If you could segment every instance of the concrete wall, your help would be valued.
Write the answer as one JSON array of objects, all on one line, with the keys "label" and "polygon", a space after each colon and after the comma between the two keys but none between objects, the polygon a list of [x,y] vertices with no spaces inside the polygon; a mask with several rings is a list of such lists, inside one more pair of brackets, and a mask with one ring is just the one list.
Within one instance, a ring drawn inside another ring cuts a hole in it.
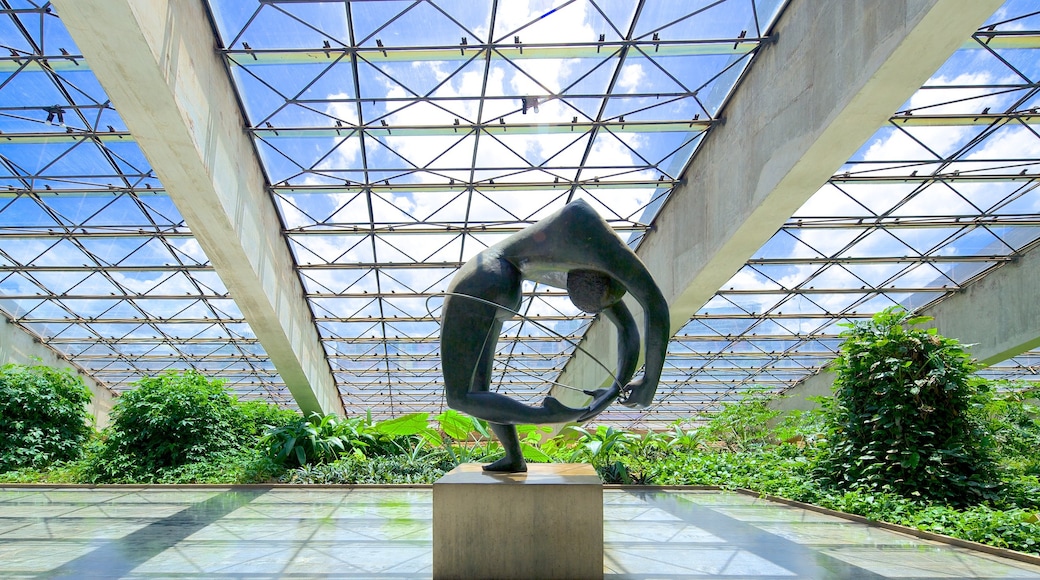
[{"label": "concrete wall", "polygon": [[303,412],[345,413],[289,251],[281,232],[281,224],[251,143],[228,74],[214,46],[213,32],[201,1],[63,0],[56,2],[59,15],[164,186]]}]

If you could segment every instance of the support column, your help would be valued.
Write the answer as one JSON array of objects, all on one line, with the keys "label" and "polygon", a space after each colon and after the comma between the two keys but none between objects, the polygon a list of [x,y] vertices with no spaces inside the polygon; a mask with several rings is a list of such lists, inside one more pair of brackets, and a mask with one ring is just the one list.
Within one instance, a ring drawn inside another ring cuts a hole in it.
[{"label": "support column", "polygon": [[304,413],[315,411],[343,414],[343,407],[291,258],[274,205],[265,190],[265,180],[247,133],[229,76],[214,46],[213,31],[201,1],[163,0],[59,0],[56,4],[59,15],[164,186]]},{"label": "support column", "polygon": [[[637,252],[660,285],[671,309],[671,331],[676,332],[826,181],[949,57],[1002,4],[1002,0],[874,0],[821,3],[811,0],[793,0],[776,25],[777,43],[763,47],[724,110],[725,125],[713,127],[655,221],[656,231],[649,233]],[[590,358],[579,353],[568,362],[559,383],[589,389],[610,380]],[[607,362],[614,350],[611,325],[595,322],[581,345]],[[555,389],[554,395],[571,406],[582,403],[568,389]]]}]

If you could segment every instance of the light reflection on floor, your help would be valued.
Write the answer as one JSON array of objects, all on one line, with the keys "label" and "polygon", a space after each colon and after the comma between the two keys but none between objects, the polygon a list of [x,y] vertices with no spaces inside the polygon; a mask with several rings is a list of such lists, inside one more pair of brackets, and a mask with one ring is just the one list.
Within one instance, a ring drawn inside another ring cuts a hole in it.
[{"label": "light reflection on floor", "polygon": [[[0,487],[0,578],[430,578],[432,566],[432,493],[429,488],[351,489],[283,487],[275,488],[28,488]],[[730,580],[928,578],[1040,578],[1040,567],[884,530],[735,493],[696,491],[628,491],[609,489],[604,492],[605,577],[613,579],[689,578]]]}]

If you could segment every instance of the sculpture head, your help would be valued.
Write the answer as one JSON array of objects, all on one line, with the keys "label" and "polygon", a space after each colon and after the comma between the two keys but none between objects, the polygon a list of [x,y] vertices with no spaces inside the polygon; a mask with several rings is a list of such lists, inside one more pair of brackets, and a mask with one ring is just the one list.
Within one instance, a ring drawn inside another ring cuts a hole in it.
[{"label": "sculpture head", "polygon": [[624,296],[626,289],[622,284],[610,276],[599,271],[591,270],[576,269],[568,271],[566,284],[569,297],[572,303],[582,311],[592,314],[597,313],[617,303]]}]

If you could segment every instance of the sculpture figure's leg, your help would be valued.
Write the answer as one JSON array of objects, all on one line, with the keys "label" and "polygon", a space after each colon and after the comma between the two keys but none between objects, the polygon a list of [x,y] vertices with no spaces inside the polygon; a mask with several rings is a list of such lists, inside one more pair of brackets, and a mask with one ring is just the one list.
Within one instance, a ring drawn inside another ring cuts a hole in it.
[{"label": "sculpture figure's leg", "polygon": [[527,466],[523,456],[517,431],[516,426],[494,423],[489,423],[492,430],[502,445],[505,452],[504,457],[488,465],[483,466],[483,470],[494,472],[527,472]]},{"label": "sculpture figure's leg", "polygon": [[449,407],[491,423],[506,452],[506,458],[487,467],[494,471],[526,471],[515,428],[517,424],[565,423],[577,420],[590,410],[569,408],[552,397],[546,397],[540,406],[529,406],[502,394],[490,391],[495,350],[503,323],[521,304],[521,275],[519,270],[508,261],[487,252],[466,263],[449,287],[442,309],[441,352],[446,401]]}]

